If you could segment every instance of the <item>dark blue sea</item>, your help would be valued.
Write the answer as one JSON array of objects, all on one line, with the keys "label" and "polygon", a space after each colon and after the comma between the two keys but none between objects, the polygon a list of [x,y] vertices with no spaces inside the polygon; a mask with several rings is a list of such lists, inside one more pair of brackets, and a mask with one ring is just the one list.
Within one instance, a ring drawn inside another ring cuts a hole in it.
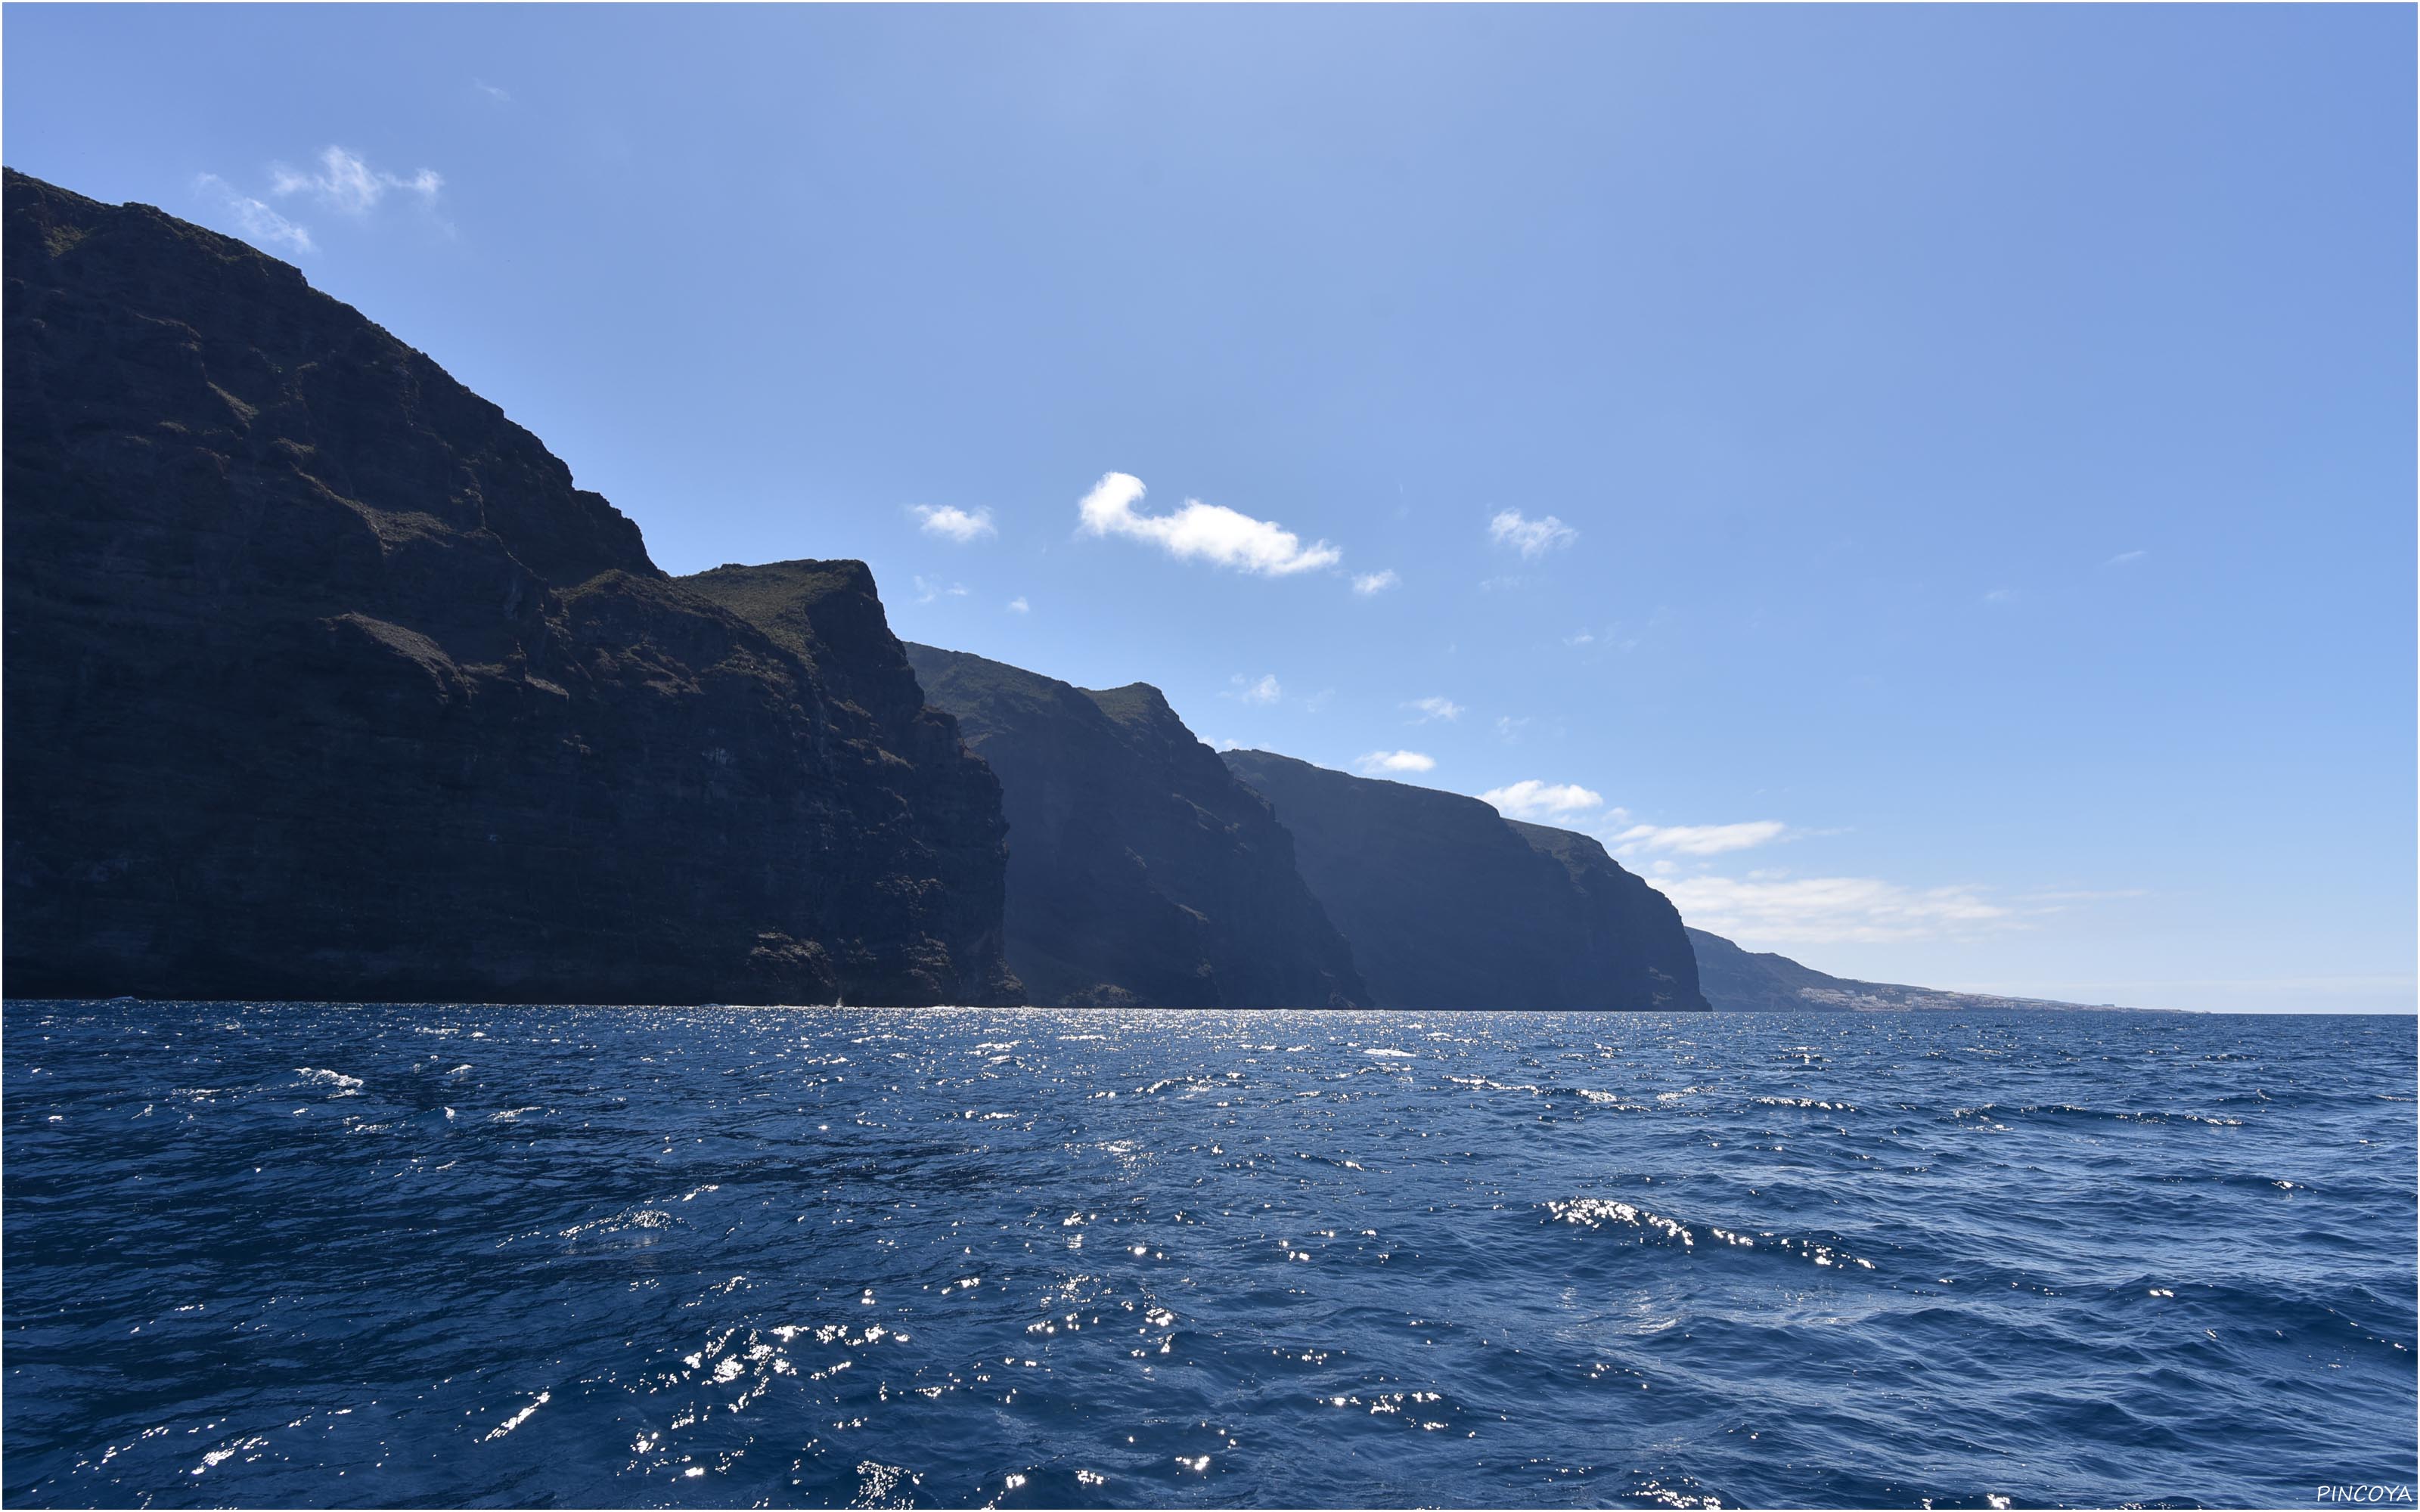
[{"label": "dark blue sea", "polygon": [[2323,1486],[2407,1488],[2415,1480],[2415,1020],[2121,1014],[1699,1016],[531,1008],[147,1003],[9,1004],[5,1020],[5,1500],[8,1504],[1152,1505],[2314,1505]]}]

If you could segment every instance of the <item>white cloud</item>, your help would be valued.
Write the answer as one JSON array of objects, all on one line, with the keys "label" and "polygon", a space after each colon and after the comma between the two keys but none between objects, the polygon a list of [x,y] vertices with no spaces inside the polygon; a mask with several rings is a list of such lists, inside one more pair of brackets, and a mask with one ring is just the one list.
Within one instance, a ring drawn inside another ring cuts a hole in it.
[{"label": "white cloud", "polygon": [[1570,818],[1603,807],[1603,795],[1576,784],[1551,784],[1536,779],[1526,779],[1503,787],[1488,790],[1477,795],[1507,817],[1536,822],[1545,820]]},{"label": "white cloud", "polygon": [[202,174],[196,179],[196,189],[216,198],[233,218],[241,237],[258,246],[283,246],[296,253],[310,253],[316,250],[307,228],[287,218],[259,199],[241,194],[217,175]]},{"label": "white cloud", "polygon": [[1374,751],[1367,753],[1357,759],[1356,765],[1364,775],[1375,776],[1384,773],[1423,773],[1434,769],[1435,763],[1430,756],[1417,751],[1400,749],[1392,751]]},{"label": "white cloud", "polygon": [[1572,646],[1582,646],[1594,643],[1596,637],[1591,631],[1583,630],[1564,639],[1564,644]]},{"label": "white cloud", "polygon": [[2147,558],[2149,553],[2143,549],[2133,549],[2114,555],[2101,564],[2104,567],[2113,567],[2130,565]]},{"label": "white cloud", "polygon": [[1709,856],[1750,848],[1782,837],[1787,827],[1782,822],[1766,820],[1710,825],[1635,825],[1612,837],[1612,842],[1625,855],[1638,851],[1673,853],[1687,856]]},{"label": "white cloud", "polygon": [[1326,688],[1302,700],[1303,707],[1309,712],[1315,714],[1322,712],[1332,702],[1335,693],[1334,688]]},{"label": "white cloud", "polygon": [[1282,698],[1282,687],[1274,673],[1264,674],[1256,680],[1249,679],[1244,674],[1238,673],[1230,677],[1235,690],[1220,696],[1235,698],[1248,704],[1275,704]]},{"label": "white cloud", "polygon": [[1372,573],[1357,575],[1352,579],[1353,592],[1361,596],[1372,596],[1387,589],[1399,585],[1400,578],[1393,569],[1389,568]]},{"label": "white cloud", "polygon": [[489,98],[499,102],[509,102],[513,98],[505,89],[487,83],[483,80],[473,77],[473,82],[475,87]]},{"label": "white cloud", "polygon": [[1465,706],[1459,705],[1441,696],[1430,696],[1408,702],[1400,706],[1405,709],[1419,711],[1419,717],[1413,723],[1426,723],[1433,719],[1456,720],[1466,711]]},{"label": "white cloud", "polygon": [[1489,522],[1489,534],[1497,544],[1512,547],[1526,559],[1538,559],[1551,550],[1567,548],[1577,540],[1579,532],[1550,514],[1533,521],[1515,509],[1506,509],[1495,515]]},{"label": "white cloud", "polygon": [[443,183],[441,175],[424,167],[408,177],[370,167],[363,158],[333,144],[321,150],[317,173],[297,173],[280,165],[272,166],[272,193],[281,196],[305,192],[330,208],[352,215],[365,215],[392,190],[417,194],[425,205],[433,204]]},{"label": "white cloud", "polygon": [[1188,500],[1173,514],[1155,517],[1137,514],[1133,506],[1144,497],[1145,486],[1132,475],[1110,471],[1079,502],[1080,532],[1097,536],[1122,536],[1156,545],[1178,559],[1199,559],[1241,571],[1268,576],[1284,576],[1331,566],[1341,561],[1342,550],[1322,540],[1306,547],[1295,534],[1272,522],[1256,519],[1229,508]]},{"label": "white cloud", "polygon": [[943,596],[958,597],[969,595],[970,590],[962,584],[944,584],[937,579],[929,579],[918,575],[911,579],[920,595],[915,601],[920,604],[932,602]]},{"label": "white cloud", "polygon": [[1982,594],[1982,603],[1993,605],[2003,605],[2014,602],[2018,595],[2014,590],[2007,588],[1994,588]]},{"label": "white cloud", "polygon": [[1001,532],[992,523],[992,512],[983,507],[970,514],[954,503],[909,503],[907,511],[917,517],[917,531],[963,545]]},{"label": "white cloud", "polygon": [[1496,722],[1496,729],[1500,738],[1508,742],[1517,742],[1523,730],[1533,721],[1529,717],[1515,717],[1509,716],[1499,716]]},{"label": "white cloud", "polygon": [[1690,925],[1735,939],[1752,950],[1781,945],[1888,942],[1966,935],[2020,926],[2011,910],[1987,901],[1972,887],[1959,886],[1916,890],[1876,879],[1841,877],[1791,878],[1784,873],[1761,871],[1745,879],[1708,875],[1652,878],[1652,884],[1669,897]]},{"label": "white cloud", "polygon": [[917,517],[922,533],[963,544],[997,533],[988,507],[981,507],[971,512],[949,505],[939,506],[917,504],[908,506],[908,512]]},{"label": "white cloud", "polygon": [[1021,595],[1013,599],[1008,603],[1007,608],[1010,612],[1024,614],[1030,612],[1030,604],[1027,598]]}]

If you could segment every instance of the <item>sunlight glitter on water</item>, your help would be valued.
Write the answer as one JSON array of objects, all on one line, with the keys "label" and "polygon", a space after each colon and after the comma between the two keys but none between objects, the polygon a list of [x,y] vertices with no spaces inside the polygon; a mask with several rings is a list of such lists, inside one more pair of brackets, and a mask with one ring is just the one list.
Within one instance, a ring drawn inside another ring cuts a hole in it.
[{"label": "sunlight glitter on water", "polygon": [[[12,1504],[372,1501],[967,1504],[1959,1503],[2133,1499],[2274,1500],[2319,1468],[2412,1478],[2412,1039],[2409,1021],[2232,1021],[2102,1014],[1929,1020],[939,1011],[924,1012],[26,1004],[8,1007],[7,1497]],[[424,1052],[478,1041],[473,1063]]]}]

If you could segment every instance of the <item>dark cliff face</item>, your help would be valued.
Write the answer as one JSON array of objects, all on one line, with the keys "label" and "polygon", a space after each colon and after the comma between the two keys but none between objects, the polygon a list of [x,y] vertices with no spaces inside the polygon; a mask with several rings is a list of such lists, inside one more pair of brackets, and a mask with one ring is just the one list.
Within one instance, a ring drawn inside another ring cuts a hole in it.
[{"label": "dark cliff face", "polygon": [[1039,1004],[1202,1008],[1362,1007],[1368,1000],[1348,948],[1296,871],[1293,840],[1260,796],[1241,785],[1148,685],[1094,692],[970,655],[910,644],[908,654],[930,700],[955,716],[969,744],[999,776],[1009,823],[1007,958]]},{"label": "dark cliff face", "polygon": [[755,626],[809,669],[838,715],[850,752],[869,771],[901,778],[900,765],[920,776],[901,805],[885,810],[893,830],[886,842],[919,859],[926,876],[915,880],[905,899],[922,909],[946,909],[959,929],[973,932],[960,952],[985,964],[985,978],[962,983],[960,1002],[1028,1001],[1026,990],[1005,963],[1003,921],[1006,894],[1006,826],[999,780],[984,761],[968,749],[953,717],[929,705],[902,643],[892,632],[870,570],[861,561],[795,561],[756,566],[729,565],[678,581]]},{"label": "dark cliff face", "polygon": [[1588,838],[1509,822],[1477,799],[1393,782],[1357,778],[1267,752],[1230,751],[1223,760],[1243,781],[1267,798],[1295,839],[1301,873],[1348,940],[1376,1007],[1413,1010],[1701,1011],[1693,955],[1670,903],[1622,870]]},{"label": "dark cliff face", "polygon": [[1675,905],[1662,893],[1617,863],[1591,836],[1509,819],[1507,825],[1534,849],[1561,864],[1575,892],[1582,944],[1574,958],[1576,967],[1574,992],[1605,991],[1622,1002],[1646,1005],[1659,1011],[1700,1011],[1710,1006],[1701,991],[1698,964]]},{"label": "dark cliff face", "polygon": [[109,208],[12,173],[6,181],[6,967],[9,993],[462,1000],[983,1002],[1014,996],[998,947],[1002,859],[994,787],[939,723],[893,698],[903,667],[861,566],[843,590],[852,628],[810,656],[659,573],[632,525],[501,411],[281,262],[146,207]]}]

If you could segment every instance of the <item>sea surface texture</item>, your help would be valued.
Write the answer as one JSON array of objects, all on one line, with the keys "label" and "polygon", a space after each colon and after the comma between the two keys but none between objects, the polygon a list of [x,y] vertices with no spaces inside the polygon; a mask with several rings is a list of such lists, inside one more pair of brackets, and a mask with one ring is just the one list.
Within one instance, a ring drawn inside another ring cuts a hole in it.
[{"label": "sea surface texture", "polygon": [[1711,1016],[525,1008],[146,1003],[8,1005],[5,1078],[5,1499],[9,1504],[1699,1505],[2312,1504],[2319,1486],[2415,1479],[2414,1020],[2117,1014]]}]

